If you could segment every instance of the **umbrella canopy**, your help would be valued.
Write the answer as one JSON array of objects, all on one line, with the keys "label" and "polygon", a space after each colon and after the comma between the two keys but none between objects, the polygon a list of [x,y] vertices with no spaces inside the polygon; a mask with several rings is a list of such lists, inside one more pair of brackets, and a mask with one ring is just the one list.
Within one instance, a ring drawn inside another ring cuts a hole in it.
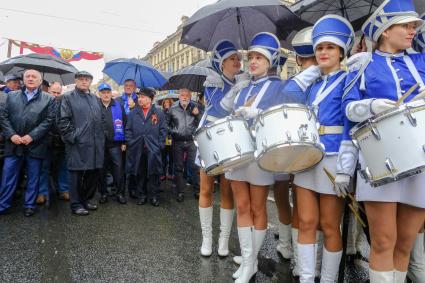
[{"label": "umbrella canopy", "polygon": [[193,65],[188,66],[178,71],[168,79],[167,83],[161,88],[164,90],[177,89],[186,88],[194,92],[202,92],[204,88],[203,85],[205,81],[207,76],[212,75],[220,77],[220,75],[213,70],[210,63],[210,59],[205,59]]},{"label": "umbrella canopy", "polygon": [[43,79],[49,82],[57,81],[62,83],[64,85],[72,84],[74,81],[74,74],[79,70],[66,61],[49,55],[43,54],[34,54],[21,55],[8,59],[0,63],[0,69],[5,75],[13,73],[18,74],[22,74],[25,70],[30,69],[34,69],[42,73]]},{"label": "umbrella canopy", "polygon": [[[287,7],[283,5],[280,0],[220,0],[217,3],[205,6],[196,12],[184,25],[182,34],[181,43],[190,45],[207,51],[212,50],[217,42],[224,39],[232,41],[238,49],[247,49],[253,36],[260,32],[269,32],[274,34],[281,40],[285,39],[295,30],[299,30],[312,24],[310,24],[302,20],[297,16]],[[292,47],[283,40],[283,47],[288,48]]]},{"label": "umbrella canopy", "polygon": [[164,76],[160,71],[156,69],[149,63],[145,61],[139,60],[134,58],[130,59],[120,58],[122,59],[117,59],[107,62],[104,67],[103,72],[113,79],[118,85],[123,85],[126,80],[130,79],[136,82],[137,87],[142,88],[146,87],[159,88],[165,84],[166,80]]},{"label": "umbrella canopy", "polygon": [[368,18],[385,0],[301,0],[291,6],[290,9],[304,20],[314,24],[317,20],[326,15],[333,14],[340,15],[350,21],[355,31],[360,30],[362,25]]},{"label": "umbrella canopy", "polygon": [[425,1],[421,0],[414,0],[415,5],[416,9],[416,10],[420,15],[424,13],[425,13]]}]

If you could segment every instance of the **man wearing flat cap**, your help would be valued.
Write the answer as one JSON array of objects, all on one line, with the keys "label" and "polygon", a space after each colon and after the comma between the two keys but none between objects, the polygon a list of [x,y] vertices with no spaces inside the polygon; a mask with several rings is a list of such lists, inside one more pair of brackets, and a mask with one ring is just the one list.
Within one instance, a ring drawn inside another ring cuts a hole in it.
[{"label": "man wearing flat cap", "polygon": [[24,74],[24,87],[20,90],[8,92],[5,104],[1,112],[0,124],[5,138],[4,164],[0,192],[0,214],[4,214],[8,212],[11,206],[11,202],[18,182],[20,171],[24,164],[26,165],[27,175],[27,186],[25,194],[24,211],[24,215],[28,217],[35,213],[35,202],[39,188],[39,179],[42,160],[47,157],[47,148],[46,137],[54,122],[55,118],[55,105],[53,97],[49,94],[42,91],[41,86],[42,81],[41,74],[35,70],[26,70]]},{"label": "man wearing flat cap", "polygon": [[158,188],[159,186],[159,177],[162,171],[162,162],[161,151],[165,146],[165,140],[167,132],[165,117],[164,113],[152,103],[155,93],[154,89],[143,89],[139,92],[137,101],[138,105],[132,110],[128,116],[125,134],[127,142],[127,169],[131,175],[137,176],[138,184],[138,205],[144,205],[148,201],[154,206],[159,206]]},{"label": "man wearing flat cap", "polygon": [[69,171],[70,189],[70,204],[72,213],[81,216],[89,214],[89,210],[96,210],[98,206],[90,202],[96,191],[99,181],[100,171],[103,166],[104,160],[104,152],[105,138],[103,126],[103,118],[100,99],[90,91],[90,87],[93,77],[91,74],[85,71],[76,72],[75,79],[75,90],[65,93],[62,98],[59,111],[58,124],[59,129],[65,144],[67,166]]},{"label": "man wearing flat cap", "polygon": [[124,107],[114,99],[112,99],[112,89],[110,85],[105,83],[101,83],[98,88],[98,92],[102,102],[102,109],[104,117],[105,143],[105,154],[100,185],[100,189],[101,197],[99,201],[101,203],[107,202],[108,198],[106,175],[109,170],[112,173],[114,184],[116,188],[116,198],[119,203],[124,204],[126,203],[124,183],[124,164],[123,151],[124,153],[126,148],[125,141],[125,132],[126,116]]}]

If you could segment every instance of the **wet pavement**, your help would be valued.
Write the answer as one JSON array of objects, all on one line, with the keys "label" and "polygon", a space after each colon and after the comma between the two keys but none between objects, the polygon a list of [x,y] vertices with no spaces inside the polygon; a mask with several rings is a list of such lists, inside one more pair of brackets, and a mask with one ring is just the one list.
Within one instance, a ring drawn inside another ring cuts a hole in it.
[{"label": "wet pavement", "polygon": [[[85,217],[71,215],[68,203],[61,201],[52,201],[50,208],[40,207],[39,212],[33,217],[25,218],[20,207],[16,204],[12,214],[0,217],[0,282],[233,282],[231,275],[238,267],[232,263],[232,256],[239,253],[237,234],[234,222],[229,247],[231,255],[223,259],[218,257],[215,244],[213,256],[204,259],[199,252],[201,237],[197,202],[188,186],[184,203],[177,203],[174,198],[170,183],[162,184],[161,205],[155,208],[149,204],[138,206],[133,199],[127,205],[122,205],[110,199],[108,203],[99,206],[98,210]],[[275,250],[277,243],[273,233],[277,230],[277,218],[274,204],[271,198],[268,205],[269,215],[269,229],[266,237],[265,244],[260,252],[259,271],[251,282],[292,282],[289,263],[281,260]],[[214,205],[213,234],[214,244],[218,242],[219,226],[219,208],[218,195],[216,191]]]}]

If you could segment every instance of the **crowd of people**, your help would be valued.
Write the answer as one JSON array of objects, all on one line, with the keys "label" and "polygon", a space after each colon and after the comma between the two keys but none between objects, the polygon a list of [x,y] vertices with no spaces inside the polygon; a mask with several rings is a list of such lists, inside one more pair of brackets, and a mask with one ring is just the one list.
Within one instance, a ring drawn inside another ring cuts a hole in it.
[{"label": "crowd of people", "polygon": [[[367,217],[368,228],[364,231],[354,222],[356,234],[367,233],[370,240],[369,269],[370,283],[404,282],[407,275],[414,282],[425,282],[424,228],[425,216],[425,200],[423,190],[425,172],[374,187],[363,177],[369,173],[363,155],[350,136],[350,131],[357,124],[397,107],[395,102],[407,93],[406,103],[425,99],[425,49],[423,21],[416,12],[412,1],[392,0],[384,2],[362,27],[364,38],[356,46],[353,28],[345,18],[335,15],[324,16],[311,27],[299,31],[292,42],[300,72],[285,82],[280,80],[279,71],[285,62],[279,39],[271,33],[263,32],[255,34],[247,51],[248,71],[241,73],[242,56],[233,43],[227,40],[219,41],[212,50],[211,65],[218,75],[207,77],[204,91],[205,108],[191,100],[191,91],[180,88],[178,101],[164,100],[161,107],[154,104],[155,90],[146,87],[136,93],[136,83],[130,79],[124,82],[124,94],[113,100],[111,86],[102,82],[96,95],[90,92],[92,74],[82,71],[75,75],[75,90],[61,95],[60,83],[52,83],[46,91],[43,87],[41,74],[34,70],[25,70],[22,87],[17,76],[6,77],[6,86],[0,96],[1,118],[0,122],[4,145],[2,178],[0,190],[0,214],[8,213],[25,164],[26,184],[24,214],[31,217],[36,211],[36,203],[45,201],[52,178],[60,198],[69,199],[72,214],[87,215],[98,206],[91,200],[98,189],[101,203],[108,201],[108,172],[112,175],[117,202],[125,204],[127,195],[137,199],[137,204],[159,205],[159,184],[161,180],[174,179],[176,201],[183,202],[186,184],[185,175],[191,175],[194,196],[199,199],[199,214],[202,234],[201,255],[207,257],[213,254],[212,226],[214,185],[218,179],[220,190],[220,234],[218,242],[218,256],[229,256],[228,246],[235,209],[241,254],[232,260],[240,266],[233,276],[237,283],[248,283],[258,269],[258,256],[267,232],[267,202],[269,187],[273,187],[279,219],[279,241],[277,250],[283,258],[293,261],[293,275],[303,282],[336,282],[343,253],[341,226],[346,196],[355,193]],[[315,166],[294,174],[271,173],[262,169],[254,159],[214,177],[208,173],[193,137],[200,130],[228,116],[243,118],[250,127],[266,109],[283,104],[305,105],[313,109],[319,125],[319,137],[324,153],[323,159]],[[409,91],[415,83],[420,87]],[[346,59],[348,72],[342,64]],[[289,192],[292,188],[292,208]],[[357,252],[355,241],[351,249]]]},{"label": "crowd of people", "polygon": [[88,215],[90,210],[97,210],[97,204],[92,200],[96,192],[100,193],[99,203],[106,203],[110,196],[108,176],[112,176],[114,190],[113,195],[120,204],[127,203],[127,189],[128,196],[137,200],[137,204],[142,205],[149,202],[154,206],[159,206],[159,186],[161,180],[169,179],[174,180],[177,201],[183,202],[187,176],[191,174],[195,198],[199,197],[199,185],[197,179],[197,168],[194,163],[196,151],[193,141],[193,135],[202,114],[200,105],[191,100],[191,92],[186,89],[181,89],[178,102],[168,99],[163,102],[163,109],[153,103],[155,90],[149,88],[138,90],[135,81],[128,79],[124,85],[124,93],[113,100],[112,96],[112,87],[106,83],[100,83],[95,94],[89,90],[93,79],[90,73],[81,70],[75,76],[75,90],[63,94],[60,82],[45,83],[37,70],[26,70],[22,78],[18,75],[8,75],[5,80],[6,84],[1,93],[2,163],[3,161],[2,184],[0,191],[0,214],[9,214],[15,190],[20,188],[23,179],[26,184],[24,210],[25,216],[32,216],[37,210],[35,205],[45,203],[52,192],[58,192],[58,198],[70,202],[72,213],[78,215]]}]

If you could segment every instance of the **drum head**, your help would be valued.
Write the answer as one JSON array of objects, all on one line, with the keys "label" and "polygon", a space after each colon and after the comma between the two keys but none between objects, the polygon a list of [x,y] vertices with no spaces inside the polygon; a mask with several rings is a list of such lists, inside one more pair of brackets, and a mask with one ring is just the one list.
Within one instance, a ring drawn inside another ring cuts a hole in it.
[{"label": "drum head", "polygon": [[316,147],[308,144],[300,144],[296,145],[292,144],[290,145],[285,145],[273,147],[269,149],[258,157],[257,159],[259,167],[267,171],[279,173],[297,173],[308,169],[316,165],[323,159],[324,155],[323,151]]}]

